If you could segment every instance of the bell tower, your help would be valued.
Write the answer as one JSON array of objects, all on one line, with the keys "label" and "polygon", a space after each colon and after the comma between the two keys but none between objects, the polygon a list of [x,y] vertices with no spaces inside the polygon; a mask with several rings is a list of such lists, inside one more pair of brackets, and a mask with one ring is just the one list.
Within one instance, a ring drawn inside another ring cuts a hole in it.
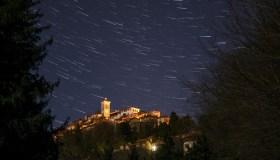
[{"label": "bell tower", "polygon": [[107,101],[107,97],[106,99],[105,97],[103,101],[101,101],[101,115],[105,117],[107,120],[110,116],[110,103],[111,103],[108,99]]}]

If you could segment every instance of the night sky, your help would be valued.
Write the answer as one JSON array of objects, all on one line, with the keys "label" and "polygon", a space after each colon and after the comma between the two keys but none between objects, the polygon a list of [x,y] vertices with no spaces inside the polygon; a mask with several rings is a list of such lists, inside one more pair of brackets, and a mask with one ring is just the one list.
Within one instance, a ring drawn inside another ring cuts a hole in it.
[{"label": "night sky", "polygon": [[51,29],[44,33],[43,38],[47,35],[53,35],[54,41],[41,67],[40,71],[48,80],[53,81],[60,79],[60,85],[54,92],[49,104],[54,115],[56,115],[55,126],[69,117],[73,120],[84,117],[84,115],[93,113],[100,110],[100,101],[106,96],[111,102],[111,110],[120,109],[129,106],[136,106],[145,111],[154,110],[160,110],[163,115],[169,115],[172,110],[179,115],[189,114],[194,116],[200,109],[186,102],[193,93],[188,89],[183,89],[180,85],[178,77],[185,76],[190,80],[197,81],[197,76],[205,70],[204,65],[209,62],[200,47],[198,39],[207,40],[214,36],[206,25],[215,21],[222,21],[226,12],[224,5],[221,1],[199,0],[57,0],[44,0],[40,7],[44,15],[39,25],[51,24]]}]

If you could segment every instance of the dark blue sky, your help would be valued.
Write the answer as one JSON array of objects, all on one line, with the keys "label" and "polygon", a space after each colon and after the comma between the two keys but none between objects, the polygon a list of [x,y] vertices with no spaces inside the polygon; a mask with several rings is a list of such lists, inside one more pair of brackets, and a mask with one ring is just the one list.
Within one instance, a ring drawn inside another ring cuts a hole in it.
[{"label": "dark blue sky", "polygon": [[104,96],[111,100],[111,110],[118,109],[132,105],[146,111],[153,110],[160,110],[163,115],[169,115],[172,110],[181,115],[188,113],[194,116],[199,109],[185,102],[192,95],[191,91],[180,86],[178,77],[184,75],[190,80],[196,81],[196,77],[204,70],[203,65],[208,62],[199,46],[198,39],[208,40],[213,35],[206,26],[213,21],[221,21],[226,13],[224,6],[220,1],[194,0],[57,0],[46,0],[40,5],[44,15],[41,21],[40,25],[51,24],[52,28],[43,35],[54,35],[54,44],[49,48],[49,52],[40,69],[47,79],[53,81],[59,78],[61,82],[59,87],[54,92],[50,104],[57,123],[69,117],[73,120],[83,118],[85,114],[92,114],[100,109],[100,102]]}]

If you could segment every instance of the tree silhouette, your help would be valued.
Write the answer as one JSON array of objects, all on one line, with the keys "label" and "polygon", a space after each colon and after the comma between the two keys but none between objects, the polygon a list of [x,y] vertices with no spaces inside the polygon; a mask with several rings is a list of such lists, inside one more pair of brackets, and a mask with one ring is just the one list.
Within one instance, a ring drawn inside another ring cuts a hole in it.
[{"label": "tree silhouette", "polygon": [[129,156],[129,160],[138,160],[139,159],[139,155],[137,151],[137,149],[135,145],[132,145],[130,151],[129,155],[127,156]]},{"label": "tree silhouette", "polygon": [[[219,153],[219,158],[235,158],[252,160],[261,159],[279,159],[280,148],[279,144],[280,118],[279,106],[280,84],[279,59],[280,43],[280,11],[279,13],[280,2],[275,0],[230,0],[229,7],[229,12],[226,16],[224,26],[219,28],[213,27],[217,34],[210,49],[205,46],[205,50],[213,58],[214,62],[208,67],[208,72],[201,75],[201,83],[198,85],[185,83],[197,93],[194,97],[194,103],[202,108],[203,111],[199,119],[200,126],[204,129],[209,140],[215,151]],[[228,43],[224,47],[218,46],[217,39],[222,39]]]},{"label": "tree silhouette", "polygon": [[132,141],[133,137],[133,134],[130,126],[128,122],[121,122],[121,123],[117,125],[117,131],[118,135],[124,139],[127,143],[131,141]]},{"label": "tree silhouette", "polygon": [[38,70],[39,66],[47,53],[46,48],[52,43],[52,39],[43,42],[39,34],[49,27],[47,26],[42,27],[38,25],[39,20],[42,15],[39,10],[34,8],[41,2],[38,0],[1,0],[0,3],[0,68],[1,72],[0,79],[0,106],[1,110],[0,115],[0,148],[2,157],[9,157],[9,159],[27,159],[32,160],[57,159],[58,152],[57,145],[52,136],[52,123],[54,118],[46,107],[50,94],[59,83],[49,83],[43,76],[39,75]]},{"label": "tree silhouette", "polygon": [[208,143],[207,137],[205,135],[201,135],[203,136],[198,137],[197,141],[194,145],[193,148],[191,148],[189,153],[186,154],[186,159],[189,160],[214,160],[216,159],[213,152]]}]

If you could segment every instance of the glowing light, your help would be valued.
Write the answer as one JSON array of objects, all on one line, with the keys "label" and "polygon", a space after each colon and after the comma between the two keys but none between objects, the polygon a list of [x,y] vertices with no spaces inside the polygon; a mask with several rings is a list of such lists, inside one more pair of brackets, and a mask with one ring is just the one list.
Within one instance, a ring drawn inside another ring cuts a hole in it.
[{"label": "glowing light", "polygon": [[152,151],[156,151],[157,148],[156,145],[153,145],[152,147]]}]

